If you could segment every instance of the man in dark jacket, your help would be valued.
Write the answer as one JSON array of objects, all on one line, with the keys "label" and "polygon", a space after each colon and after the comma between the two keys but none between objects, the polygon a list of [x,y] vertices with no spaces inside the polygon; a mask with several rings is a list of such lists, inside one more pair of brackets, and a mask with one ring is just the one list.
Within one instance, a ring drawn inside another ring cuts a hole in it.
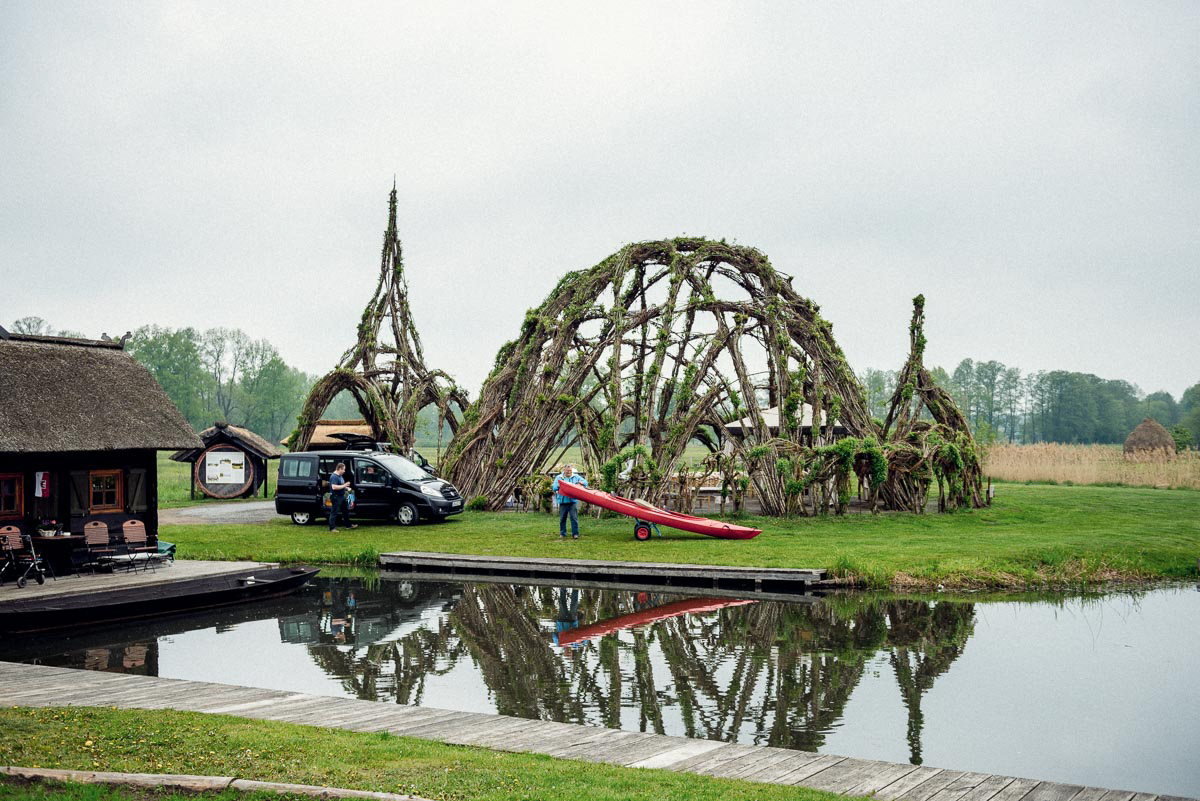
[{"label": "man in dark jacket", "polygon": [[358,528],[350,521],[347,493],[352,489],[350,484],[344,477],[346,466],[344,462],[338,462],[329,479],[332,509],[331,507],[329,518],[329,532],[337,532],[337,520],[342,519],[348,528]]}]

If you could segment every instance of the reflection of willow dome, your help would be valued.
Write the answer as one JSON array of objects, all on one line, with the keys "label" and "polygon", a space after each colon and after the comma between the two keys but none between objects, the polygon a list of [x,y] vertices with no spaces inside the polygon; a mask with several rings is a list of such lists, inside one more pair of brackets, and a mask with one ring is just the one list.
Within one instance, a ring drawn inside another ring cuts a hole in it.
[{"label": "reflection of willow dome", "polygon": [[1145,418],[1129,435],[1124,444],[1124,452],[1126,456],[1135,455],[1155,456],[1160,452],[1168,456],[1174,455],[1176,448],[1174,439],[1164,427],[1152,418]]}]

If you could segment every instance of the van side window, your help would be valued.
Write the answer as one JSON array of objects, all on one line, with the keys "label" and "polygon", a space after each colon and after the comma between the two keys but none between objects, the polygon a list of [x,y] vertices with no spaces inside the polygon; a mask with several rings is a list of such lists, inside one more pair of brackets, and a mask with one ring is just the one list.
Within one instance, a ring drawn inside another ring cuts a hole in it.
[{"label": "van side window", "polygon": [[357,481],[361,483],[380,484],[384,482],[384,472],[381,466],[375,462],[363,459],[355,459],[355,476]]},{"label": "van side window", "polygon": [[286,478],[312,478],[313,462],[311,459],[284,459],[282,465],[282,476]]}]

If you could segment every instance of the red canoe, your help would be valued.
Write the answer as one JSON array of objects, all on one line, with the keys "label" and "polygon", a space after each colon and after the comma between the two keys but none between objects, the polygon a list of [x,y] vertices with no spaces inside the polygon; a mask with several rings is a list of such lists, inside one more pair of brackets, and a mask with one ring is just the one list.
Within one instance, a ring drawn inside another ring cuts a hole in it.
[{"label": "red canoe", "polygon": [[586,640],[601,637],[609,633],[634,626],[643,625],[690,613],[702,613],[714,611],[727,607],[754,604],[756,600],[729,600],[709,598],[698,598],[674,602],[642,610],[583,626],[558,632],[554,636],[554,643],[560,646],[566,646]]},{"label": "red canoe", "polygon": [[559,481],[559,492],[563,495],[593,504],[634,518],[639,523],[635,528],[635,537],[640,540],[650,539],[650,527],[642,525],[643,521],[663,525],[677,529],[724,539],[751,539],[762,532],[758,529],[726,523],[716,520],[663,510],[648,504],[564,481]]}]

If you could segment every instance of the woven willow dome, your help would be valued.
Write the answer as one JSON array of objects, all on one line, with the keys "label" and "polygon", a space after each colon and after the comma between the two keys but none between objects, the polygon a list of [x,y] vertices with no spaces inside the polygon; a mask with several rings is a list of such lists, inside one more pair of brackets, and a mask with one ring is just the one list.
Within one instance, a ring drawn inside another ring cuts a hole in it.
[{"label": "woven willow dome", "polygon": [[[880,426],[870,419],[862,389],[816,304],[793,291],[791,278],[776,271],[762,253],[752,248],[690,237],[628,245],[591,269],[567,273],[541,305],[528,311],[518,338],[502,346],[478,400],[467,409],[441,468],[467,496],[483,496],[491,508],[500,508],[511,489],[573,442],[580,447],[585,467],[605,489],[660,503],[690,441],[705,444],[725,476],[747,475],[767,515],[845,511],[852,473],[870,488],[871,506],[923,511],[929,487],[937,481],[941,508],[982,504],[980,467],[966,420],[924,368],[923,297],[915,298],[909,352],[887,419]],[[780,413],[776,429],[766,424],[763,412],[776,406]],[[753,423],[728,434],[724,424],[746,419]],[[803,414],[830,425],[803,426]],[[834,438],[833,420],[848,436]]]}]

